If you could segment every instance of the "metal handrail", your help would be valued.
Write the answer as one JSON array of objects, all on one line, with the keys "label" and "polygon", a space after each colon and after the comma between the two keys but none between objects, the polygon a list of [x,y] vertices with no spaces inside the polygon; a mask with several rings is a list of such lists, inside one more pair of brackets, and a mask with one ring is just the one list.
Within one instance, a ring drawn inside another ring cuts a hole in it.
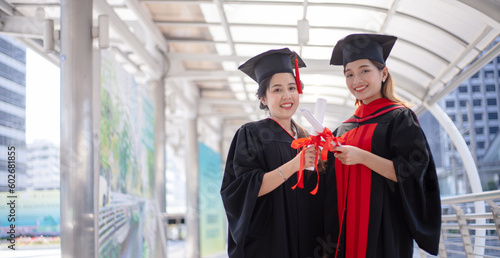
[{"label": "metal handrail", "polygon": [[[461,257],[500,257],[500,189],[494,191],[490,191],[450,197],[445,197],[441,199],[442,209],[442,229],[439,257],[456,257],[457,253]],[[485,212],[475,213],[475,209],[477,202],[484,203]],[[421,252],[421,257],[426,257],[425,253]]]},{"label": "metal handrail", "polygon": [[465,203],[477,201],[483,201],[487,200],[500,199],[500,190],[496,190],[494,191],[487,191],[479,193],[469,194],[450,197],[445,197],[441,199],[441,204],[446,204]]}]

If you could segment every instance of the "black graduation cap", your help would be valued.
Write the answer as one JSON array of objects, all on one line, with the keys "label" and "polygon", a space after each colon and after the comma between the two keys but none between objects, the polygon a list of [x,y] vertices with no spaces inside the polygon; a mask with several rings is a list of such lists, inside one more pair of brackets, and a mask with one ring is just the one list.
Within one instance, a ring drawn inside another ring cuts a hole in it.
[{"label": "black graduation cap", "polygon": [[346,65],[347,63],[361,59],[370,59],[384,64],[398,37],[388,35],[372,34],[351,34],[338,41],[333,50],[330,62],[331,65]]},{"label": "black graduation cap", "polygon": [[292,73],[295,67],[295,74],[299,93],[302,93],[298,68],[306,67],[306,66],[302,59],[294,52],[287,48],[276,49],[265,52],[253,57],[240,66],[238,68],[259,84],[264,78],[277,73]]}]

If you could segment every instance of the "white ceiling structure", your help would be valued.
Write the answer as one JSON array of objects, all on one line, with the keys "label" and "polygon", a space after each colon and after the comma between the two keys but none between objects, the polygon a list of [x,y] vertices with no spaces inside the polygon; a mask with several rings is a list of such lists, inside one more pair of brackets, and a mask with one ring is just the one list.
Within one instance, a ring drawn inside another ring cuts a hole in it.
[{"label": "white ceiling structure", "polygon": [[[256,96],[256,83],[236,68],[250,57],[268,50],[287,47],[299,53],[308,67],[301,70],[301,78],[305,85],[300,105],[312,111],[317,97],[326,98],[328,106],[324,121],[325,126],[335,128],[354,111],[354,100],[346,87],[341,67],[330,66],[329,61],[333,47],[338,40],[351,33],[378,33],[394,35],[399,38],[387,62],[390,71],[396,81],[397,95],[414,104],[413,109],[419,113],[425,110],[423,103],[433,104],[453,90],[462,82],[500,53],[500,46],[491,44],[500,34],[500,0],[336,0],[332,1],[320,0],[301,1],[293,0],[260,1],[252,0],[94,0],[95,19],[102,14],[109,15],[110,31],[110,46],[129,72],[134,74],[139,82],[144,82],[150,78],[164,78],[166,82],[166,98],[167,136],[181,134],[182,118],[178,106],[195,104],[197,117],[215,130],[225,128],[224,140],[230,140],[236,128],[248,121],[263,118],[265,113],[259,110]],[[0,0],[0,33],[12,34],[57,64],[59,59],[58,44],[52,53],[45,53],[43,47],[43,19],[54,19],[55,29],[60,28],[60,0]],[[298,117],[299,122],[309,128],[307,122]]]}]

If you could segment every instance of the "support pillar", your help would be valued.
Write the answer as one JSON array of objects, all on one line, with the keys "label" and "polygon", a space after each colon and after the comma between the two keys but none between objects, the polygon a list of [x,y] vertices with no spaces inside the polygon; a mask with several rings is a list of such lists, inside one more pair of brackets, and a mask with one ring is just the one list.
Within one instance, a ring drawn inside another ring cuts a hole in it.
[{"label": "support pillar", "polygon": [[[99,228],[99,191],[100,169],[100,140],[101,134],[100,130],[101,110],[101,49],[93,49],[93,93],[92,91],[93,98],[93,142],[94,146],[93,157],[93,167],[94,196],[94,212],[95,210],[94,228],[97,229]],[[94,230],[94,248],[96,256],[99,252],[99,230]]]},{"label": "support pillar", "polygon": [[155,150],[155,193],[158,204],[159,212],[164,213],[166,212],[166,200],[165,177],[165,164],[166,160],[165,143],[166,139],[165,132],[165,91],[164,80],[152,81],[148,82],[153,94],[155,106]]},{"label": "support pillar", "polygon": [[487,200],[488,204],[490,205],[494,223],[495,223],[496,232],[500,241],[500,206],[495,202],[492,200]]},{"label": "support pillar", "polygon": [[199,184],[198,151],[198,142],[197,121],[198,117],[197,110],[197,105],[194,104],[190,106],[192,109],[187,116],[186,123],[186,140],[185,138],[186,146],[186,182],[187,186],[186,193],[187,204],[186,221],[187,232],[186,243],[187,258],[200,258],[200,243],[199,220],[199,189],[198,182]]},{"label": "support pillar", "polygon": [[97,257],[95,250],[95,232],[94,221],[96,220],[94,206],[93,143],[93,129],[92,114],[93,110],[92,87],[93,80],[92,23],[92,0],[61,0],[61,54],[60,58],[61,84],[61,108],[60,181],[61,187],[60,191],[61,221],[60,225],[61,239],[61,251],[62,257]]},{"label": "support pillar", "polygon": [[452,206],[456,211],[457,220],[460,233],[461,236],[465,254],[467,258],[474,257],[474,252],[469,231],[469,229],[465,226],[467,226],[467,222],[464,211],[459,207],[456,205],[452,205]]},{"label": "support pillar", "polygon": [[167,254],[167,244],[165,230],[166,198],[166,191],[165,164],[166,160],[165,155],[166,155],[165,148],[166,139],[165,132],[165,89],[164,80],[149,80],[146,86],[149,90],[149,92],[154,99],[155,111],[155,119],[154,140],[155,144],[154,149],[155,161],[155,187],[154,185],[155,193],[155,198],[158,221],[158,232],[159,236],[156,240],[156,257],[160,258],[160,257],[164,258]]},{"label": "support pillar", "polygon": [[441,229],[440,239],[439,248],[439,254],[438,254],[440,258],[447,258],[447,256],[446,247],[444,243],[444,239],[443,234],[444,233]]}]

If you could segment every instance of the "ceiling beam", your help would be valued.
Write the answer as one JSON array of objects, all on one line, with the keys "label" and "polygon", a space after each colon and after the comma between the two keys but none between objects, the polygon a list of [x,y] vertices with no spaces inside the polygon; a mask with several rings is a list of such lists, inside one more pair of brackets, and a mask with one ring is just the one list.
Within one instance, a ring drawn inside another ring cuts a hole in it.
[{"label": "ceiling beam", "polygon": [[210,0],[138,0],[142,3],[147,4],[155,4],[159,3],[168,4],[190,4],[194,5],[205,4],[210,4],[214,2]]},{"label": "ceiling beam", "polygon": [[385,18],[383,23],[378,32],[381,33],[385,33],[387,27],[394,16],[394,15],[396,12],[398,4],[399,6],[400,0],[393,0],[393,3],[392,3],[390,8],[387,11],[387,13],[386,18]]},{"label": "ceiling beam", "polygon": [[[230,1],[224,0],[222,4],[237,5],[253,5],[266,6],[270,5],[279,6],[304,6],[302,1],[293,2],[281,1]],[[308,2],[308,6],[313,6],[345,7],[349,7],[354,8],[371,10],[378,11],[383,11],[387,9],[379,7],[369,5],[358,4],[340,3],[327,3],[323,2],[319,3],[314,3]],[[187,0],[183,1],[177,0],[141,0],[142,3],[152,3],[175,4],[212,4],[214,1],[204,0]]]},{"label": "ceiling beam", "polygon": [[18,16],[0,16],[0,33],[4,34],[8,34],[17,37],[23,37],[43,39],[43,24],[38,19],[34,17]]},{"label": "ceiling beam", "polygon": [[124,0],[127,6],[138,18],[143,28],[145,28],[149,34],[153,37],[157,47],[164,53],[167,53],[168,49],[167,45],[168,45],[167,41],[161,32],[157,28],[152,20],[152,16],[145,8],[145,7],[140,4],[138,0]]},{"label": "ceiling beam", "polygon": [[15,14],[15,10],[13,6],[9,3],[4,0],[0,0],[0,10],[6,13],[7,15],[12,16]]},{"label": "ceiling beam", "polygon": [[[242,77],[247,76],[238,70],[229,71],[225,70],[214,70],[210,71],[204,70],[192,70],[190,71],[172,72],[168,74],[168,80],[191,80],[193,81],[207,79],[226,79],[232,76],[238,77]],[[328,67],[326,64],[324,69],[313,69],[309,67],[300,72],[303,74],[331,74],[335,75],[336,70],[332,67]],[[340,75],[343,73],[341,72],[338,74]]]},{"label": "ceiling beam", "polygon": [[[15,7],[13,8],[24,7],[22,8],[31,7],[60,7],[60,3],[59,1],[57,2],[53,1],[55,2],[41,2],[39,3],[35,2],[29,3],[31,2],[16,2],[12,4]],[[0,0],[2,1],[4,0]]]},{"label": "ceiling beam", "polygon": [[115,13],[113,8],[108,4],[106,0],[94,0],[94,9],[99,13],[108,15],[110,25],[116,32],[133,50],[141,59],[145,62],[146,66],[147,73],[156,79],[161,78],[162,74],[161,61],[153,56],[154,55],[144,48],[144,44],[137,38],[135,34],[131,32],[128,25]]},{"label": "ceiling beam", "polygon": [[[222,26],[222,24],[217,22],[204,22],[182,21],[171,21],[153,20],[154,24],[158,26],[169,26],[192,27],[215,27]],[[242,27],[265,28],[279,28],[296,29],[298,25],[294,24],[293,25],[281,24],[269,24],[247,23],[230,23],[229,26],[232,27]],[[322,29],[341,30],[352,31],[353,29],[352,27],[338,26],[318,26],[310,25],[309,28],[312,29]],[[360,31],[371,32],[375,32],[371,30],[355,29]]]},{"label": "ceiling beam", "polygon": [[20,41],[24,44],[29,47],[35,52],[53,64],[57,67],[61,66],[60,65],[60,54],[58,49],[56,49],[56,52],[52,53],[47,53],[44,48],[43,46],[43,42],[41,42],[41,40],[23,37],[16,37],[16,39]]},{"label": "ceiling beam", "polygon": [[[183,43],[190,44],[188,43],[213,45],[218,44],[227,44],[227,41],[216,41],[204,39],[182,38],[169,38],[169,42],[174,43]],[[404,42],[427,53],[432,56],[441,61],[447,64],[449,61],[440,55],[413,42],[401,38],[397,40],[403,42]],[[262,42],[244,42],[240,41],[238,42],[233,42],[233,44],[238,45],[262,45],[277,46],[282,47],[283,45],[282,43]],[[313,44],[305,44],[304,47],[329,47],[333,48],[332,44],[323,45]],[[290,47],[300,47],[300,44],[286,44]],[[182,56],[186,59],[199,54],[189,54],[189,56]],[[183,55],[180,53],[170,53],[174,58],[176,54],[177,55]],[[344,29],[352,31],[352,28],[342,28]],[[341,28],[333,28],[337,30]]]},{"label": "ceiling beam", "polygon": [[479,1],[475,0],[457,0],[460,2],[472,8],[481,14],[481,15],[478,16],[486,16],[490,18],[500,24],[500,2],[497,0],[483,0]]},{"label": "ceiling beam", "polygon": [[[242,63],[252,57],[248,56],[240,56],[226,55],[195,53],[169,53],[168,56],[170,60],[175,61],[184,61],[188,60],[197,61],[206,61],[208,60],[216,62],[233,62]],[[329,65],[329,59],[309,59],[303,58],[303,59],[307,66],[307,68],[321,66],[335,67]],[[343,70],[339,68],[339,72]]]},{"label": "ceiling beam", "polygon": [[[341,3],[314,3],[308,2],[308,6],[331,7],[339,7],[352,8],[375,11],[390,14],[390,12],[394,12],[391,16],[395,14],[398,1],[396,1],[393,9],[388,9],[374,6],[370,5],[359,4]],[[224,1],[223,4],[238,5],[257,5],[261,6],[266,5],[272,5],[279,6],[283,5],[288,6],[301,6],[304,4],[301,2],[284,2],[270,1]],[[448,35],[460,44],[465,46],[467,42],[458,36],[443,28],[420,18],[408,14],[402,13],[397,13],[397,15],[405,17],[409,19],[417,20],[420,23],[426,24],[437,29]],[[173,3],[210,4],[210,1],[177,1],[167,0],[147,1],[143,0],[140,2],[149,3],[153,2],[158,3]]]}]

